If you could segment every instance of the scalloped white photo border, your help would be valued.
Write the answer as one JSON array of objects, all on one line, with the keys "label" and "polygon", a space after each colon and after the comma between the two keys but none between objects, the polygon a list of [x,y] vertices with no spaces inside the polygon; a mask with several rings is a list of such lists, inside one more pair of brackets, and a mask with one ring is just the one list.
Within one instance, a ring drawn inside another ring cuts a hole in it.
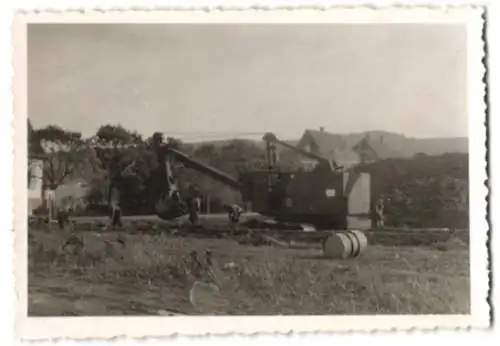
[{"label": "scalloped white photo border", "polygon": [[[220,8],[195,10],[105,11],[85,11],[25,13],[15,15],[12,28],[14,52],[14,79],[13,83],[14,103],[14,186],[15,270],[17,298],[16,331],[19,338],[35,340],[54,338],[90,339],[106,339],[124,336],[136,338],[182,335],[239,335],[299,332],[365,332],[399,330],[422,330],[468,328],[487,328],[490,323],[490,307],[487,300],[489,291],[488,264],[488,231],[486,198],[488,191],[484,183],[487,179],[486,167],[485,86],[483,79],[486,71],[483,62],[485,45],[482,39],[483,19],[483,8],[468,7],[438,8],[420,7],[406,8],[402,7],[372,8],[367,7],[316,9],[251,9],[225,10]],[[471,313],[467,315],[300,316],[266,316],[118,317],[60,317],[43,318],[27,317],[27,191],[25,175],[27,150],[26,131],[27,108],[26,29],[28,23],[77,23],[83,23],[255,23],[349,23],[354,25],[364,23],[381,23],[463,24],[467,29],[467,99],[469,123],[470,255]]]}]

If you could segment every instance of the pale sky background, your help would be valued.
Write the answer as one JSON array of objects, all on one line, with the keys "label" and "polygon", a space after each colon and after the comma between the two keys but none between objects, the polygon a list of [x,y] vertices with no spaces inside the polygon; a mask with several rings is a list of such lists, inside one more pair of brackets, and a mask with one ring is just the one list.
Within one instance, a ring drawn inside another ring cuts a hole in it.
[{"label": "pale sky background", "polygon": [[90,136],[101,125],[119,123],[148,137],[156,130],[186,139],[202,137],[233,137],[239,134],[262,134],[269,130],[284,138],[299,138],[305,128],[325,127],[329,132],[344,133],[377,130],[397,132],[410,137],[453,136],[467,136],[466,91],[466,32],[464,26],[438,25],[193,25],[142,24],[30,24],[28,35],[28,114],[35,128],[55,124]]}]

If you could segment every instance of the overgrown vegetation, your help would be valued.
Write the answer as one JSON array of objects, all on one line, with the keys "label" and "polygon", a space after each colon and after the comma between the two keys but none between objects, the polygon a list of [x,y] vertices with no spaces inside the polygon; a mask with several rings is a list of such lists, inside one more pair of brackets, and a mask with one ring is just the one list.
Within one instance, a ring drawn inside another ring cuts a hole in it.
[{"label": "overgrown vegetation", "polygon": [[383,197],[385,204],[386,223],[395,226],[422,227],[437,227],[468,228],[468,156],[464,154],[446,154],[438,156],[429,156],[420,154],[410,159],[388,159],[363,167],[372,174],[373,198]]},{"label": "overgrown vegetation", "polygon": [[[90,231],[78,233],[84,244],[82,251],[62,247],[70,235],[64,232],[48,232],[40,228],[31,228],[29,234],[29,316],[83,315],[130,315],[159,314],[161,310],[187,314],[231,314],[235,315],[290,314],[432,314],[468,313],[470,308],[468,246],[460,242],[449,242],[446,246],[394,247],[370,246],[362,256],[354,260],[334,261],[322,258],[320,247],[312,245],[304,249],[283,249],[264,246],[260,247],[242,246],[231,240],[178,238],[163,232],[155,234],[123,233],[124,247],[117,242],[117,235]],[[201,258],[207,249],[213,254],[211,264],[204,267],[204,271],[194,272],[189,253],[196,250]],[[209,284],[216,284],[217,290],[210,288]]]}]

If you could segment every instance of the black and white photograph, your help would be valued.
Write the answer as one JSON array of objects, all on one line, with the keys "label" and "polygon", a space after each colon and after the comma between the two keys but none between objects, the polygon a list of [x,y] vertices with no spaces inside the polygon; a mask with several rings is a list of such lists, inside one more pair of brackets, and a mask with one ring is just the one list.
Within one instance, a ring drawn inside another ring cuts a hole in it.
[{"label": "black and white photograph", "polygon": [[[470,282],[488,282],[482,271],[487,257],[484,191],[472,192],[486,175],[484,159],[484,117],[483,92],[471,93],[472,85],[481,87],[482,75],[471,76],[471,57],[483,57],[480,50],[470,55],[471,46],[481,49],[480,36],[472,36],[467,22],[377,21],[363,23],[337,22],[208,21],[130,22],[25,20],[21,65],[23,70],[22,96],[17,102],[25,112],[16,115],[17,123],[26,128],[24,174],[28,175],[23,196],[25,233],[25,312],[26,318],[109,317],[161,317],[171,321],[192,316],[293,316],[306,319],[310,316],[426,316],[473,316],[478,298],[483,312],[487,292]],[[479,264],[474,267],[473,251],[479,252]],[[478,125],[470,118],[474,111]]]}]

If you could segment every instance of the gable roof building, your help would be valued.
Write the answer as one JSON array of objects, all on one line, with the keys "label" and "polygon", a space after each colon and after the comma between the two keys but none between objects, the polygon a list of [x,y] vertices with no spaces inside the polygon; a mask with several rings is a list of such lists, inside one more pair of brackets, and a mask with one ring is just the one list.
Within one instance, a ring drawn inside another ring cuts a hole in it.
[{"label": "gable roof building", "polygon": [[[393,149],[384,133],[379,132],[350,134],[344,135],[327,132],[323,127],[318,130],[306,129],[304,133],[297,145],[297,147],[301,149],[337,162],[340,166],[349,167],[364,162],[371,162],[392,157],[402,156],[398,151]],[[313,165],[315,161],[307,158],[301,158],[302,163],[309,165]]]},{"label": "gable roof building", "polygon": [[390,136],[375,132],[373,133],[369,133],[363,134],[363,137],[353,146],[354,150],[358,152],[364,160],[371,161],[407,156],[399,150],[394,148],[399,148],[402,136],[396,135],[397,139],[394,139],[394,135]]},{"label": "gable roof building", "polygon": [[[330,160],[334,160],[338,164],[345,167],[351,166],[359,163],[359,155],[352,147],[351,143],[348,142],[344,136],[330,133],[321,128],[320,130],[313,130],[309,129],[305,131],[297,146],[299,148]],[[310,159],[301,159],[302,163],[314,165],[314,161]]]}]

